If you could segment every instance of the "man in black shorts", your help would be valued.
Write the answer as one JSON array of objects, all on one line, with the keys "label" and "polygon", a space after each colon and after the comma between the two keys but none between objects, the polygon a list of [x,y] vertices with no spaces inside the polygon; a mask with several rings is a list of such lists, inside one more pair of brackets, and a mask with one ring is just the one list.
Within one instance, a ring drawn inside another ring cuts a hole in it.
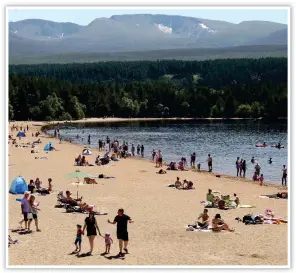
[{"label": "man in black shorts", "polygon": [[118,256],[124,256],[124,254],[122,252],[123,244],[124,242],[124,250],[127,254],[128,252],[127,247],[129,238],[128,237],[127,225],[129,221],[129,223],[133,223],[133,221],[129,216],[124,214],[124,210],[123,209],[119,209],[118,211],[118,215],[115,217],[113,222],[111,222],[108,218],[108,223],[113,224],[117,223],[117,237],[119,241],[119,248],[120,252],[119,252]]},{"label": "man in black shorts", "polygon": [[208,154],[208,164],[209,172],[212,172],[212,158],[210,154]]}]

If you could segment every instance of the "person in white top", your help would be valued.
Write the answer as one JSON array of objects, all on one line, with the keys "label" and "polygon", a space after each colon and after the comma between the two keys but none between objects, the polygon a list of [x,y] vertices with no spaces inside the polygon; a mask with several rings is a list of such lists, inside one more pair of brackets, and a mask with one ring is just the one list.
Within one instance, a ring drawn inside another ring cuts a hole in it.
[{"label": "person in white top", "polygon": [[283,170],[282,179],[282,186],[287,186],[287,168],[284,164],[283,167],[282,172]]}]

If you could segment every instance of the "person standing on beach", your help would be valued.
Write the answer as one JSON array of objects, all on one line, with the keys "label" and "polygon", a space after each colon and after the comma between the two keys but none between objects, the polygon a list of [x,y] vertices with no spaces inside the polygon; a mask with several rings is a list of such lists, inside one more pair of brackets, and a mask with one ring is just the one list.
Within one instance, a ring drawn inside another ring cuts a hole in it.
[{"label": "person standing on beach", "polygon": [[33,195],[31,195],[29,199],[29,203],[31,208],[32,216],[34,220],[37,233],[38,232],[42,231],[39,229],[38,222],[38,210],[41,210],[38,207],[39,203],[35,202],[35,196]]},{"label": "person standing on beach", "polygon": [[78,224],[75,226],[77,227],[76,238],[74,243],[76,247],[75,252],[78,251],[78,254],[81,250],[82,238],[82,236],[84,233],[82,229],[82,225]]},{"label": "person standing on beach", "polygon": [[246,169],[246,160],[243,160],[241,164],[241,170],[243,173],[243,177],[245,177]]},{"label": "person standing on beach", "polygon": [[152,154],[152,162],[154,162],[156,153],[155,150],[156,149],[153,149]]},{"label": "person standing on beach", "polygon": [[190,163],[191,167],[195,167],[196,155],[195,151],[192,155],[191,153],[191,159]]},{"label": "person standing on beach", "polygon": [[207,158],[208,164],[209,172],[212,172],[212,161],[213,161],[211,156],[212,155],[208,154],[208,160]]},{"label": "person standing on beach", "polygon": [[132,144],[131,153],[132,151],[132,156],[135,156],[135,149],[134,144]]},{"label": "person standing on beach", "polygon": [[140,148],[141,148],[139,144],[137,147],[137,153],[139,156],[140,152]]},{"label": "person standing on beach", "polygon": [[140,149],[141,151],[141,156],[144,157],[144,146],[142,144]]},{"label": "person standing on beach", "polygon": [[287,186],[287,168],[284,164],[283,166],[282,173],[283,171],[282,178],[282,186]]},{"label": "person standing on beach", "polygon": [[241,158],[237,157],[236,163],[234,164],[236,164],[237,176],[238,178],[240,167],[240,160],[239,159]]},{"label": "person standing on beach", "polygon": [[124,208],[123,210],[122,208],[118,210],[118,214],[114,219],[112,223],[108,218],[108,223],[112,224],[116,224],[117,222],[117,238],[119,241],[119,251],[120,251],[118,255],[120,257],[124,256],[123,251],[122,253],[123,245],[124,243],[124,249],[125,253],[128,253],[128,251],[127,247],[129,239],[128,235],[127,226],[128,222],[131,223],[135,222],[129,217],[130,216],[124,214]]},{"label": "person standing on beach", "polygon": [[162,167],[163,157],[161,150],[159,150],[158,159],[159,167]]},{"label": "person standing on beach", "polygon": [[258,162],[255,166],[255,171],[258,177],[260,174],[261,168]]},{"label": "person standing on beach", "polygon": [[94,216],[94,212],[92,210],[89,214],[89,216],[85,218],[85,223],[83,229],[83,234],[86,228],[87,232],[87,236],[89,240],[90,247],[90,251],[86,254],[91,255],[94,247],[94,241],[95,237],[97,234],[96,230],[98,230],[99,235],[101,236],[101,234],[99,228],[97,224],[97,222]]},{"label": "person standing on beach", "polygon": [[21,211],[22,213],[24,218],[23,221],[20,222],[20,225],[24,220],[25,224],[25,229],[28,229],[30,232],[30,227],[32,220],[33,219],[28,219],[28,214],[31,213],[31,209],[29,201],[29,197],[30,193],[29,191],[25,191],[23,199],[21,201]]}]

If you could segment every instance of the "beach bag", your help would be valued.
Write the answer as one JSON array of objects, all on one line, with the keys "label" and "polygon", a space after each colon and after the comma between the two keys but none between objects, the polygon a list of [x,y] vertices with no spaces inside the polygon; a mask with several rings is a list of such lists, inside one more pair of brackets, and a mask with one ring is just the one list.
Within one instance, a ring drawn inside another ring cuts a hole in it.
[{"label": "beach bag", "polygon": [[28,213],[27,218],[29,219],[27,220],[32,220],[33,218],[33,214],[32,213]]},{"label": "beach bag", "polygon": [[252,216],[253,215],[248,214],[249,215],[245,215],[243,218],[243,223],[247,224],[245,225],[250,224],[254,224],[254,220]]}]

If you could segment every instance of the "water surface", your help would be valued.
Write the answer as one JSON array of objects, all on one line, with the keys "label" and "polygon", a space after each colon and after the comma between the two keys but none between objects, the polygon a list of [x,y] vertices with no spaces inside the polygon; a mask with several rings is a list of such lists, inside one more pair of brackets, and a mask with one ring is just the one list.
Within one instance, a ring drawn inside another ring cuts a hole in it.
[{"label": "water surface", "polygon": [[[80,144],[87,145],[87,135],[91,135],[91,147],[97,147],[99,138],[105,141],[107,136],[111,139],[118,139],[122,144],[122,141],[128,141],[130,150],[131,145],[143,144],[145,148],[145,158],[151,158],[152,149],[162,149],[165,162],[175,161],[179,161],[182,156],[186,156],[188,164],[190,161],[190,154],[195,151],[197,155],[197,163],[201,163],[201,169],[207,169],[207,165],[206,160],[209,153],[213,156],[213,171],[216,172],[231,175],[236,175],[235,161],[237,157],[244,158],[247,162],[247,168],[246,177],[252,178],[254,166],[250,161],[253,155],[260,165],[266,181],[277,183],[281,183],[281,174],[282,165],[287,165],[288,158],[287,139],[287,122],[269,123],[265,123],[261,121],[231,121],[226,122],[218,121],[154,121],[152,122],[129,122],[98,124],[82,124],[69,127],[62,127],[60,131],[62,138],[72,138],[72,142]],[[286,147],[283,149],[278,149],[270,147],[262,148],[256,148],[255,144],[265,142],[271,145],[280,142]],[[271,164],[267,163],[271,156],[273,163]],[[53,134],[52,129],[49,133]],[[80,138],[76,139],[77,134]]]}]

